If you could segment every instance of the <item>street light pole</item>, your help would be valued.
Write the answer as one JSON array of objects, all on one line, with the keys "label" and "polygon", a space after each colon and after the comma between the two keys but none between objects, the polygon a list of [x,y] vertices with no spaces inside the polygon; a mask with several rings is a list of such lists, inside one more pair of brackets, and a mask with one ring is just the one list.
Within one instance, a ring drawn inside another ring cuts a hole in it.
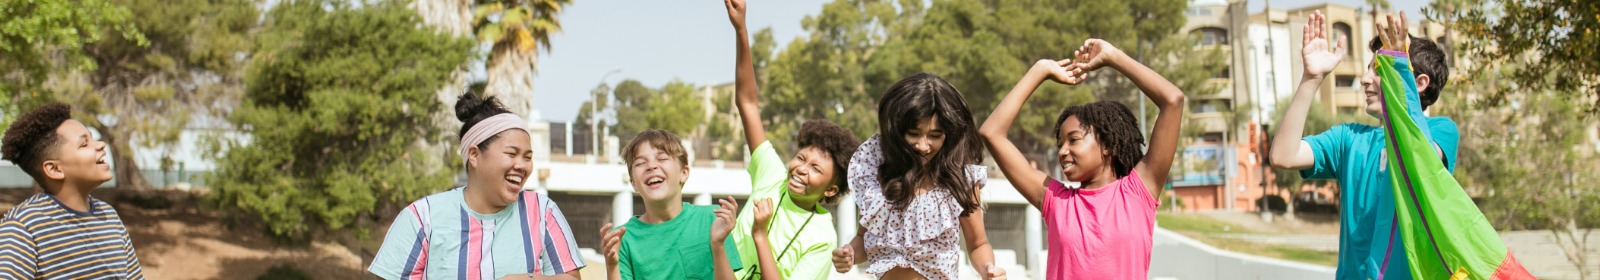
[{"label": "street light pole", "polygon": [[[605,97],[605,92],[594,92],[591,97],[591,113],[589,121],[591,125],[591,148],[589,152],[592,155],[598,156],[600,134],[598,126],[598,110],[600,99]],[[604,74],[598,83],[605,86],[606,80],[610,76],[621,72],[622,68],[614,68]]]}]

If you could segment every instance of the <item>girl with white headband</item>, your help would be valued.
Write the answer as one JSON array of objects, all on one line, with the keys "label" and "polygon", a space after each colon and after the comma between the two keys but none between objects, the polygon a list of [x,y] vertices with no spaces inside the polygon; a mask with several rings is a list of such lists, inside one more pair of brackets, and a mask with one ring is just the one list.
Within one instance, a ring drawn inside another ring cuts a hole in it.
[{"label": "girl with white headband", "polygon": [[578,279],[578,269],[586,266],[578,256],[578,248],[562,212],[546,195],[521,189],[532,172],[531,139],[523,119],[509,112],[494,98],[468,94],[460,98],[455,107],[457,116],[462,122],[460,152],[469,178],[466,186],[431,195],[410,204],[395,219],[368,271],[385,279]]}]

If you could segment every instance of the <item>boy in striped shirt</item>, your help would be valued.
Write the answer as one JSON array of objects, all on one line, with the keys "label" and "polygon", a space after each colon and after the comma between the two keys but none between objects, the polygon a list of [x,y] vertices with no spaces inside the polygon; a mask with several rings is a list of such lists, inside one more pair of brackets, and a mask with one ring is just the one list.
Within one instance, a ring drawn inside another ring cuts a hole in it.
[{"label": "boy in striped shirt", "polygon": [[143,279],[142,269],[126,229],[114,209],[108,204],[89,195],[91,190],[112,179],[113,175],[105,159],[107,155],[106,144],[94,138],[85,125],[71,118],[71,108],[66,104],[50,103],[22,115],[7,130],[0,145],[0,156],[16,164],[44,190],[11,209],[0,221],[0,279]]}]

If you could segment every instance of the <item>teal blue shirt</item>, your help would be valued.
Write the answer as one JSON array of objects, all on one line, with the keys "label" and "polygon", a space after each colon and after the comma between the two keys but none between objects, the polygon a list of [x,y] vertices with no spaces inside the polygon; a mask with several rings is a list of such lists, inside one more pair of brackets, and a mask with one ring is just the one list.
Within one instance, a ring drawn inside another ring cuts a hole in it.
[{"label": "teal blue shirt", "polygon": [[[1395,195],[1390,183],[1384,151],[1386,135],[1381,127],[1352,123],[1338,125],[1325,132],[1304,138],[1314,152],[1315,164],[1299,173],[1306,179],[1337,179],[1340,187],[1340,241],[1336,279],[1376,279],[1382,270],[1385,280],[1412,280],[1404,247],[1398,239],[1392,238],[1396,220]],[[1443,153],[1445,166],[1454,172],[1459,134],[1456,124],[1447,117],[1429,117],[1426,121],[1435,143]],[[1387,258],[1388,263],[1386,271],[1383,264]]]}]

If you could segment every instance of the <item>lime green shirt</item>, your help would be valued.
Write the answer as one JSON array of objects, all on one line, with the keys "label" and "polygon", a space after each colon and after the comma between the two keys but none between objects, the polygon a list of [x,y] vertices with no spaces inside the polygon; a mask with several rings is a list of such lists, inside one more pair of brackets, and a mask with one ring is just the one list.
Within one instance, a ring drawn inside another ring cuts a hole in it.
[{"label": "lime green shirt", "polygon": [[[695,279],[714,279],[714,265],[710,242],[710,228],[715,219],[714,211],[718,206],[700,206],[683,203],[683,210],[677,217],[659,224],[644,223],[636,216],[624,225],[627,230],[624,234],[619,250],[619,271],[622,279],[659,279],[666,280]],[[724,249],[731,267],[736,270],[743,268],[739,258],[736,258],[731,238],[723,241]]]},{"label": "lime green shirt", "polygon": [[753,204],[760,199],[770,198],[776,201],[777,207],[768,227],[768,239],[780,274],[786,279],[828,279],[832,267],[831,252],[835,248],[837,233],[833,224],[833,216],[818,204],[814,212],[803,209],[794,204],[787,195],[788,173],[786,162],[776,153],[770,142],[764,142],[752,152],[748,166],[752,184],[750,198],[739,214],[735,228],[731,236],[737,246],[739,258],[746,267],[737,272],[738,279],[760,279],[759,261],[752,233],[754,219]]}]

